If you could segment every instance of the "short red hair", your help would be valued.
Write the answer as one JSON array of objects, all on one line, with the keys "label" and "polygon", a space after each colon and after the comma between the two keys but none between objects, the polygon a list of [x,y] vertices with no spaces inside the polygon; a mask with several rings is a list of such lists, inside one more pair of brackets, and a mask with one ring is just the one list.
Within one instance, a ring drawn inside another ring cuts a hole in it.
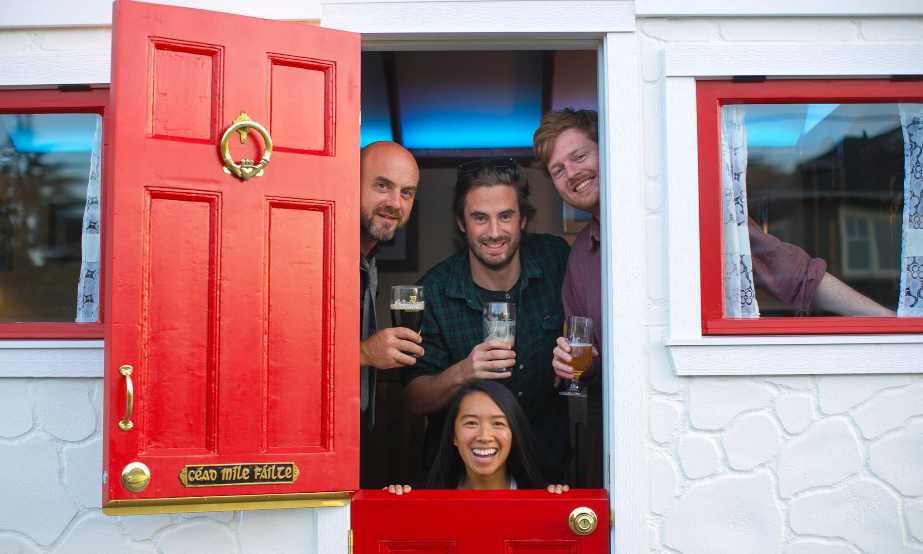
[{"label": "short red hair", "polygon": [[584,109],[576,110],[566,108],[560,111],[547,113],[542,117],[540,125],[533,135],[533,144],[535,160],[534,167],[541,168],[546,176],[550,176],[548,170],[548,163],[556,138],[565,130],[573,128],[581,131],[589,138],[598,144],[598,115],[596,111]]}]

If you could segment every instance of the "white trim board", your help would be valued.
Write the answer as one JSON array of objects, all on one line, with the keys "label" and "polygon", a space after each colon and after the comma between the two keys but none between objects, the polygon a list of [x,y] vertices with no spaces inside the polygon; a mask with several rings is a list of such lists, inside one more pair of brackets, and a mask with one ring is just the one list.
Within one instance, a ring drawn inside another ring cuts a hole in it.
[{"label": "white trim board", "polygon": [[667,191],[667,213],[669,266],[668,277],[670,305],[670,333],[673,338],[699,337],[701,333],[701,309],[700,286],[698,166],[695,80],[691,78],[667,78],[665,84],[665,150]]},{"label": "white trim board", "polygon": [[610,535],[610,552],[645,553],[646,526],[644,421],[645,411],[643,316],[644,312],[643,245],[645,241],[644,207],[641,183],[642,135],[637,37],[632,33],[607,34],[600,50],[598,81],[599,85],[601,206],[602,225],[601,232],[602,247],[602,315],[606,324],[603,329],[603,400],[605,475],[610,505],[616,524]]},{"label": "white trim board", "polygon": [[[92,52],[94,53],[36,53],[0,56],[0,87],[42,87],[72,84],[88,84],[96,86],[108,86],[110,79],[110,51]],[[432,34],[433,40],[423,40],[422,36],[409,37],[402,35],[403,41],[392,35],[376,35],[386,40],[362,40],[362,50],[404,51],[435,50],[596,50],[599,43],[598,38],[586,38],[585,34],[573,35],[571,39],[557,33],[551,38],[546,34],[524,33],[498,40],[497,35],[478,35],[487,39],[480,40],[469,34],[454,40],[444,34]]]},{"label": "white trim board", "polygon": [[[0,28],[89,26],[112,25],[112,0],[33,0],[28,2],[19,0],[7,0],[0,3]],[[144,0],[152,3],[208,10],[269,19],[299,21],[315,21],[320,18],[321,4],[319,0],[263,0],[259,2],[253,2],[249,0]]]},{"label": "white trim board", "polygon": [[908,45],[904,44],[888,45],[853,44],[830,45],[825,44],[775,45],[696,45],[678,44],[665,47],[665,77],[729,77],[741,75],[758,75],[779,77],[838,76],[885,76],[911,74],[920,74],[923,70],[923,44]]},{"label": "white trim board", "polygon": [[669,339],[664,341],[678,376],[723,375],[727,376],[762,375],[894,374],[923,372],[923,337],[916,335],[814,335],[810,336],[788,336],[706,337],[698,339]]},{"label": "white trim board", "polygon": [[601,35],[591,34],[590,38],[584,34],[553,34],[520,33],[515,35],[515,39],[498,39],[495,34],[459,34],[453,39],[454,34],[442,34],[434,35],[375,35],[376,39],[367,39],[372,35],[364,34],[362,42],[362,51],[485,51],[508,50],[572,50],[597,51]]},{"label": "white trim board", "polygon": [[343,531],[351,528],[351,506],[338,507],[310,508],[317,511],[315,521],[316,525],[315,534],[317,538],[315,542],[316,554],[347,554],[351,552],[347,533]]},{"label": "white trim board", "polygon": [[635,31],[634,4],[632,0],[605,0],[577,2],[573,0],[519,0],[429,1],[374,2],[324,2],[322,6],[321,26],[329,28],[362,33],[373,40],[380,36],[400,39],[402,35],[434,37],[466,33],[467,40],[476,40],[479,34],[555,33],[560,39],[562,33],[599,36],[608,32],[631,32]]},{"label": "white trim board", "polygon": [[739,0],[732,2],[725,0],[636,0],[636,13],[638,17],[699,17],[732,16],[770,16],[774,17],[797,16],[906,16],[923,15],[923,4],[917,0],[888,0],[884,2],[872,2],[868,0],[840,0],[836,1],[812,0]]},{"label": "white trim board", "polygon": [[104,369],[104,340],[0,340],[0,378],[102,378]]},{"label": "white trim board", "polygon": [[88,53],[24,54],[20,55],[0,56],[0,86],[39,86],[73,84],[107,85],[110,80],[110,54],[108,50],[104,52]]}]

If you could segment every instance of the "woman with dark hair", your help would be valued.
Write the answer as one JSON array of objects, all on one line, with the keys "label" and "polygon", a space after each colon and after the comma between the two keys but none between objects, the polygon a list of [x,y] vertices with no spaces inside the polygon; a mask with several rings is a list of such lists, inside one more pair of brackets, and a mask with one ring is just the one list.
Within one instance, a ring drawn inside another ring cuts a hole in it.
[{"label": "woman with dark hair", "polygon": [[[490,490],[547,488],[549,492],[559,494],[570,489],[567,485],[555,485],[548,480],[550,470],[521,406],[507,388],[495,382],[482,380],[468,383],[458,390],[448,407],[446,421],[434,464],[424,485],[428,489]],[[397,495],[411,491],[411,486],[391,485],[385,489]]]}]

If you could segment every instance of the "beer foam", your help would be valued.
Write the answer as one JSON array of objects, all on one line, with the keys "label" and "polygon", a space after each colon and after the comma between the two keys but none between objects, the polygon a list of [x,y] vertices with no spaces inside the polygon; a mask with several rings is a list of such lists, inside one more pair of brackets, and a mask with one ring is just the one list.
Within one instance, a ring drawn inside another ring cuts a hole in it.
[{"label": "beer foam", "polygon": [[402,301],[398,303],[392,303],[389,308],[393,310],[416,311],[423,311],[425,308],[425,301],[417,302],[410,302]]}]

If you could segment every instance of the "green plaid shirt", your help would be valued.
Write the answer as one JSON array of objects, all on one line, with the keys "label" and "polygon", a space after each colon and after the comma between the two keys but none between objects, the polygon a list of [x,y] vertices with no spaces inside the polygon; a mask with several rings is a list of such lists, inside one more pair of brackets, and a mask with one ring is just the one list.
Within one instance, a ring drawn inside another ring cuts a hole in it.
[{"label": "green plaid shirt", "polygon": [[[516,362],[510,378],[500,380],[520,402],[551,465],[562,476],[569,460],[568,413],[566,398],[559,395],[553,384],[555,374],[551,364],[557,337],[561,336],[564,318],[561,291],[569,250],[568,242],[554,235],[537,234],[520,245],[521,281],[517,309]],[[473,347],[483,342],[481,295],[472,279],[468,251],[459,252],[430,269],[417,283],[425,287],[425,306],[422,336],[425,353],[415,364],[401,369],[401,378],[404,387],[418,376],[436,374],[468,357]],[[425,437],[424,462],[426,468],[431,466],[445,421],[445,410],[430,415]]]}]

